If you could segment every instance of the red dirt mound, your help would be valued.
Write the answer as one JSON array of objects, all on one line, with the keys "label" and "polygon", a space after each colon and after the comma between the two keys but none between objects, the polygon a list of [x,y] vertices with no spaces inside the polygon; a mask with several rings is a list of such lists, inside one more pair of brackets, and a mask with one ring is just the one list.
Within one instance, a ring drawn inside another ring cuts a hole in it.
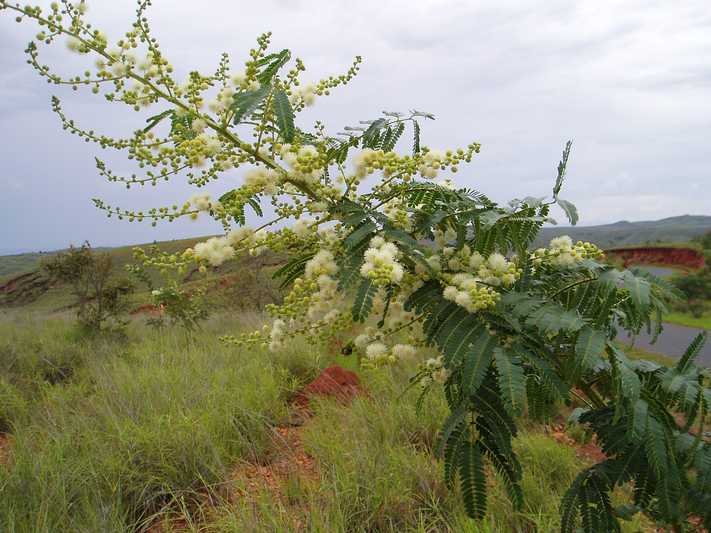
[{"label": "red dirt mound", "polygon": [[308,406],[309,399],[314,396],[323,396],[332,397],[346,403],[356,396],[363,392],[358,376],[354,372],[346,370],[339,366],[333,366],[323,370],[321,374],[314,380],[303,388],[297,395],[294,403],[301,406]]},{"label": "red dirt mound", "polygon": [[7,280],[4,284],[0,284],[0,305],[21,305],[33,302],[49,290],[51,283],[49,279],[40,270],[19,275],[11,279]]}]

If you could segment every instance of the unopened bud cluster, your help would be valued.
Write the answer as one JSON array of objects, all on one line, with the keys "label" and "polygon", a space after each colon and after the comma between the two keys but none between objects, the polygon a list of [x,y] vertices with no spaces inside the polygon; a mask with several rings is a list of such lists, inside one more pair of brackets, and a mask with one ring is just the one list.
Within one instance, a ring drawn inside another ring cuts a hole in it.
[{"label": "unopened bud cluster", "polygon": [[578,241],[575,245],[569,236],[565,235],[551,240],[548,248],[538,248],[532,255],[534,265],[550,264],[558,267],[567,268],[572,267],[586,259],[598,260],[604,258],[604,253],[594,244],[588,242]]}]

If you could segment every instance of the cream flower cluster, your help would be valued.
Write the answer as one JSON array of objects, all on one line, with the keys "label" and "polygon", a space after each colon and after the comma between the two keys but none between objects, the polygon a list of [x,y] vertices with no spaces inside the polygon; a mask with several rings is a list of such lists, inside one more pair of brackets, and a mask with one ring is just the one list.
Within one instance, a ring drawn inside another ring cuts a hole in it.
[{"label": "cream flower cluster", "polygon": [[254,91],[260,88],[259,83],[255,80],[248,82],[247,74],[241,73],[236,73],[231,77],[231,81],[236,88]]},{"label": "cream flower cluster", "polygon": [[213,237],[204,242],[197,243],[193,249],[194,255],[197,259],[206,261],[213,266],[219,266],[229,259],[233,258],[235,254],[235,250],[229,243],[228,239],[224,237]]},{"label": "cream flower cluster", "polygon": [[288,176],[309,184],[315,184],[320,181],[324,173],[318,150],[313,145],[307,145],[300,147],[295,147],[289,144],[283,144],[280,153],[281,158],[291,169]]},{"label": "cream flower cluster", "polygon": [[258,233],[252,228],[248,226],[241,226],[229,232],[226,237],[230,245],[234,247],[247,248],[254,248],[257,242],[265,237],[265,231],[261,229]]},{"label": "cream flower cluster", "polygon": [[342,298],[338,290],[338,282],[334,277],[338,272],[339,268],[335,260],[333,253],[328,250],[321,250],[305,264],[305,277],[316,281],[318,291],[313,296],[306,316],[311,320],[316,320],[320,318],[328,322],[335,320],[339,313],[333,314],[334,308],[338,306]]},{"label": "cream flower cluster", "polygon": [[370,246],[366,251],[364,255],[365,262],[361,267],[360,272],[363,277],[369,278],[379,285],[385,285],[391,283],[397,283],[401,282],[405,272],[403,267],[397,260],[400,252],[394,243],[386,242],[384,238],[377,236],[370,240]]},{"label": "cream flower cluster", "polygon": [[446,381],[450,374],[450,373],[444,366],[442,355],[437,357],[428,359],[420,365],[420,371],[422,375],[420,379],[420,383],[423,387],[431,385],[434,382],[442,384]]},{"label": "cream flower cluster", "polygon": [[321,225],[318,229],[317,233],[321,242],[327,247],[332,248],[334,247],[341,241],[342,237],[341,233],[337,227],[332,225]]},{"label": "cream flower cluster", "polygon": [[437,264],[446,264],[448,269],[455,272],[464,271],[475,275],[477,279],[485,284],[496,287],[500,286],[511,287],[520,276],[521,272],[513,261],[508,261],[501,253],[493,253],[485,258],[478,252],[472,252],[468,245],[464,245],[461,249],[457,250],[452,247],[444,247],[441,251],[441,255],[434,254],[427,260],[434,269]]},{"label": "cream flower cluster", "polygon": [[416,355],[417,351],[415,347],[411,345],[407,344],[400,343],[396,344],[392,348],[392,354],[398,359],[412,359]]},{"label": "cream flower cluster", "polygon": [[375,160],[377,156],[376,151],[371,149],[365,149],[354,156],[353,161],[356,177],[362,178],[371,173],[373,169],[371,165]]},{"label": "cream flower cluster", "polygon": [[412,218],[406,209],[406,205],[402,198],[394,197],[382,206],[383,212],[393,223],[397,227],[406,231],[411,231],[413,223]]},{"label": "cream flower cluster", "polygon": [[274,319],[270,332],[270,341],[268,347],[271,352],[276,352],[284,348],[285,344],[284,344],[286,324],[284,320],[280,319]]},{"label": "cream flower cluster", "polygon": [[191,129],[196,133],[200,134],[204,132],[207,127],[207,123],[204,119],[198,118],[194,120],[193,120],[191,124]]},{"label": "cream flower cluster", "polygon": [[389,348],[379,337],[378,333],[371,328],[367,328],[365,332],[355,338],[354,343],[357,348],[364,351],[365,357],[362,363],[365,367],[373,368],[389,364],[393,364],[400,360],[412,359],[417,353],[416,348],[410,344],[398,343]]},{"label": "cream flower cluster", "polygon": [[191,251],[193,255],[196,259],[205,261],[214,266],[219,266],[228,260],[234,257],[237,249],[248,249],[251,255],[259,255],[265,246],[259,244],[266,237],[266,233],[263,229],[256,233],[251,227],[244,226],[231,231],[227,235],[219,237],[213,237],[203,242],[197,243]]},{"label": "cream flower cluster", "polygon": [[425,154],[420,163],[418,170],[423,178],[434,179],[443,165],[443,161],[445,160],[445,154],[439,150],[430,150]]},{"label": "cream flower cluster", "polygon": [[520,271],[514,262],[507,260],[502,254],[494,253],[485,258],[477,252],[471,252],[466,244],[461,250],[457,251],[452,248],[444,247],[442,254],[447,261],[448,268],[459,272],[446,279],[448,283],[443,292],[443,297],[458,304],[471,312],[477,312],[494,306],[499,298],[499,293],[492,288],[501,286],[508,287],[514,284],[520,275]]},{"label": "cream flower cluster", "polygon": [[477,271],[477,275],[486,285],[509,287],[514,284],[520,276],[520,272],[515,263],[506,259],[502,254],[496,253],[491,254],[486,260],[476,251],[469,258],[469,267]]},{"label": "cream flower cluster", "polygon": [[208,104],[208,109],[214,113],[219,114],[224,112],[229,109],[233,102],[235,93],[234,89],[230,87],[223,87],[218,93],[215,99]]},{"label": "cream flower cluster", "polygon": [[295,235],[302,238],[307,237],[311,232],[313,228],[315,221],[310,218],[301,218],[295,222],[291,228]]},{"label": "cream flower cluster", "polygon": [[396,362],[396,357],[393,355],[385,344],[381,342],[373,342],[366,347],[365,354],[367,360],[370,365],[377,366]]},{"label": "cream flower cluster", "polygon": [[211,197],[208,193],[198,193],[191,196],[189,200],[190,205],[197,210],[202,211],[208,210],[213,207],[213,203]]},{"label": "cream flower cluster", "polygon": [[306,106],[310,106],[314,104],[316,99],[317,93],[317,88],[315,84],[309,83],[298,88],[295,92],[290,98],[291,105],[297,105],[302,103]]},{"label": "cream flower cluster", "polygon": [[272,169],[260,167],[250,168],[245,174],[244,179],[244,186],[252,187],[261,191],[268,195],[274,195],[278,193],[280,181],[279,173]]},{"label": "cream flower cluster", "polygon": [[222,149],[222,145],[220,141],[216,136],[212,136],[202,133],[196,137],[196,140],[202,143],[203,147],[203,152],[207,157],[213,156],[218,153]]},{"label": "cream flower cluster", "polygon": [[571,268],[586,258],[597,259],[603,257],[603,252],[596,246],[588,242],[577,241],[574,245],[570,236],[564,235],[551,240],[548,249],[540,248],[533,253],[532,258],[535,265],[540,265],[545,261],[562,268]]},{"label": "cream flower cluster", "polygon": [[308,278],[315,279],[322,275],[331,276],[335,275],[338,271],[338,266],[332,252],[328,250],[321,250],[305,264],[305,276]]},{"label": "cream flower cluster", "polygon": [[499,297],[498,293],[490,287],[478,283],[476,278],[471,274],[467,273],[459,273],[451,277],[450,284],[446,286],[443,292],[443,297],[448,300],[454,302],[472,313],[493,307],[496,303]]},{"label": "cream flower cluster", "polygon": [[356,336],[353,342],[356,347],[362,350],[364,350],[373,339],[376,334],[373,328],[366,328],[365,332],[360,334]]},{"label": "cream flower cluster", "polygon": [[448,228],[444,231],[437,228],[433,230],[434,238],[435,243],[438,248],[443,248],[450,242],[454,240],[457,236],[456,231],[452,228]]},{"label": "cream flower cluster", "polygon": [[[207,134],[203,132],[191,139],[186,139],[181,142],[180,148],[185,154],[185,156],[193,167],[204,167],[207,158],[214,158],[222,149],[222,142],[215,136]],[[198,126],[192,126],[194,131],[202,127],[202,122],[195,121]]]}]

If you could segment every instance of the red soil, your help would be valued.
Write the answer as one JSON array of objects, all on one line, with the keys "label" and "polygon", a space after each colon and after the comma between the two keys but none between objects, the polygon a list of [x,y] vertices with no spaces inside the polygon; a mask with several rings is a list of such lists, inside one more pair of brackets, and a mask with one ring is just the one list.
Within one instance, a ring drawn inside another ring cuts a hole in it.
[{"label": "red soil", "polygon": [[134,309],[129,313],[132,315],[145,314],[151,316],[159,316],[163,314],[163,309],[152,304],[144,304]]},{"label": "red soil", "polygon": [[[312,456],[307,453],[303,446],[301,435],[303,428],[313,414],[309,409],[309,400],[315,396],[331,397],[347,404],[354,396],[364,393],[357,374],[335,365],[326,369],[298,393],[293,404],[294,410],[292,419],[287,425],[275,427],[273,431],[274,445],[267,463],[250,462],[246,461],[236,465],[224,487],[226,491],[224,496],[228,502],[238,499],[256,500],[264,490],[293,511],[293,531],[304,531],[308,516],[308,509],[294,508],[284,493],[284,487],[288,480],[297,479],[305,483],[317,483],[319,476],[318,465]],[[157,521],[148,528],[148,533],[165,533],[169,531],[189,531],[188,522],[179,516],[171,519],[164,518]],[[207,517],[215,505],[209,494],[205,494],[201,506]]]},{"label": "red soil", "polygon": [[237,468],[233,473],[232,478],[242,480],[244,488],[236,490],[235,496],[243,497],[256,494],[260,489],[266,489],[276,497],[280,499],[283,497],[282,490],[283,483],[291,477],[295,476],[305,480],[315,480],[318,476],[317,466],[314,459],[305,452],[301,439],[301,427],[278,427],[274,429],[275,450],[273,458],[266,464],[245,463]]},{"label": "red soil", "polygon": [[636,264],[655,264],[676,266],[680,266],[690,268],[702,268],[704,265],[704,257],[702,253],[692,248],[656,247],[642,247],[638,248],[611,249],[606,251],[608,258],[622,260],[625,267]]},{"label": "red soil", "polygon": [[348,403],[353,397],[362,393],[363,389],[361,388],[358,376],[353,372],[344,369],[339,366],[333,366],[326,369],[314,380],[303,388],[297,395],[294,402],[297,406],[308,407],[310,397],[319,396],[333,397],[344,403]]},{"label": "red soil", "polygon": [[584,444],[579,444],[571,437],[566,432],[565,424],[554,424],[549,429],[551,437],[559,443],[567,445],[575,448],[576,456],[581,459],[587,460],[595,463],[603,461],[607,458],[600,447],[597,444],[594,438],[590,443]]}]

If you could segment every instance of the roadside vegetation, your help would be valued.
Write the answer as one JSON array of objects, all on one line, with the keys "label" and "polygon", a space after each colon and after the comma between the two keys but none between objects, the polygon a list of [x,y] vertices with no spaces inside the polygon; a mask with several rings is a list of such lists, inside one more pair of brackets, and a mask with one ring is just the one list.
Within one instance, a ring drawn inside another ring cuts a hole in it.
[{"label": "roadside vegetation", "polygon": [[[561,418],[542,425],[528,425],[513,443],[523,462],[523,486],[528,496],[524,509],[514,512],[499,481],[492,482],[491,513],[483,523],[470,522],[456,493],[449,492],[441,479],[442,463],[432,456],[439,420],[448,407],[441,393],[431,394],[416,413],[417,388],[406,391],[416,360],[385,371],[359,371],[365,393],[349,404],[326,399],[312,402],[313,416],[298,427],[304,452],[316,465],[310,469],[296,468],[287,475],[269,478],[270,467],[283,452],[284,443],[278,429],[291,426],[296,407],[289,402],[297,391],[332,363],[355,367],[351,358],[294,342],[278,353],[228,347],[216,339],[222,333],[255,328],[261,317],[249,312],[212,316],[189,343],[177,326],[158,331],[134,319],[124,340],[83,335],[69,315],[46,316],[6,310],[0,320],[0,427],[5,434],[0,472],[0,530],[21,533],[96,531],[108,532],[151,531],[426,531],[511,532],[515,526],[528,531],[552,531],[559,527],[559,504],[564,491],[587,459],[579,448],[587,437],[555,439],[552,433],[566,426]],[[625,531],[652,531],[638,521],[625,525]]]},{"label": "roadside vegetation", "polygon": [[[175,68],[151,31],[148,0],[137,0],[135,20],[116,42],[95,26],[86,0],[28,7],[0,0],[0,10],[33,27],[26,62],[47,81],[146,112],[126,139],[86,129],[69,117],[57,95],[51,103],[65,130],[102,149],[122,150],[137,174],[95,156],[98,175],[128,188],[185,178],[196,190],[193,196],[137,210],[92,200],[109,218],[155,224],[209,216],[223,233],[180,251],[136,250],[129,272],[145,285],[152,301],[130,311],[129,289],[106,291],[114,281],[110,256],[70,250],[49,261],[47,281],[31,276],[4,283],[0,290],[13,306],[27,283],[35,300],[60,282],[71,287],[78,325],[11,324],[3,354],[3,459],[1,516],[10,531],[310,530],[315,531],[549,531],[597,533],[641,529],[645,520],[674,533],[711,526],[711,446],[705,427],[711,407],[708,369],[696,363],[707,336],[699,333],[671,368],[629,357],[617,342],[619,333],[660,332],[662,318],[681,292],[665,279],[642,271],[611,266],[598,246],[562,235],[537,248],[532,243],[553,214],[576,226],[580,215],[564,189],[573,141],[565,143],[550,191],[518,191],[516,199],[502,205],[454,180],[482,151],[479,142],[436,149],[425,144],[423,133],[434,113],[413,109],[362,116],[356,125],[304,124],[298,114],[353,82],[363,61],[359,55],[339,74],[309,81],[304,62],[288,49],[272,49],[270,31],[258,36],[245,61],[222,54],[214,71]],[[38,50],[59,43],[85,61],[79,74],[57,74]],[[239,258],[271,257],[278,261],[238,270],[234,279],[201,277]],[[695,269],[704,263],[697,250],[649,250],[684,259]],[[235,306],[225,315],[210,307],[209,293],[223,295]],[[344,356],[359,374],[329,365]],[[276,267],[277,291],[261,281]],[[145,326],[130,321],[126,313],[148,315]],[[240,184],[224,178],[239,168]]]},{"label": "roadside vegetation", "polygon": [[665,315],[665,320],[675,324],[706,329],[711,329],[711,232],[698,238],[695,242],[703,252],[705,260],[705,266],[692,272],[673,277],[672,281],[685,297],[675,305],[674,312]]}]

